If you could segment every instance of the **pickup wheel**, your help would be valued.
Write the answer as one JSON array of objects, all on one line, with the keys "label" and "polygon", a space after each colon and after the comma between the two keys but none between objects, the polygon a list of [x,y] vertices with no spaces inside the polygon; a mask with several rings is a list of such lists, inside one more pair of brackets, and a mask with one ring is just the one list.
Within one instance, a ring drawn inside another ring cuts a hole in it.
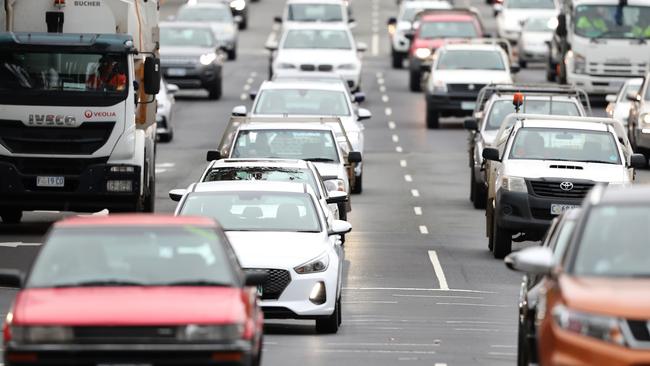
[{"label": "pickup wheel", "polygon": [[0,216],[4,224],[19,224],[22,218],[23,212],[20,210],[7,210],[0,212]]},{"label": "pickup wheel", "polygon": [[228,60],[236,60],[237,56],[237,47],[235,46],[232,50],[228,50],[227,53]]},{"label": "pickup wheel", "polygon": [[550,82],[555,82],[556,80],[556,65],[552,62],[549,60],[547,65],[546,68],[546,80]]},{"label": "pickup wheel", "polygon": [[476,183],[474,168],[471,168],[470,189],[470,198],[473,203],[474,209],[486,209],[486,202],[487,196],[485,188],[480,184]]},{"label": "pickup wheel", "polygon": [[322,334],[334,334],[338,332],[339,327],[341,323],[341,299],[339,298],[336,303],[335,308],[332,314],[325,318],[316,320],[316,332]]},{"label": "pickup wheel", "polygon": [[527,61],[525,60],[519,59],[518,62],[521,68],[526,68],[527,66]]},{"label": "pickup wheel", "polygon": [[247,29],[247,23],[248,19],[247,15],[242,15],[242,20],[239,24],[238,28],[240,29],[238,30],[243,30]]},{"label": "pickup wheel", "polygon": [[492,231],[493,253],[494,258],[499,259],[503,259],[507,255],[511,253],[512,249],[512,235],[509,231],[502,228],[498,225],[496,218],[493,213],[493,227]]},{"label": "pickup wheel", "polygon": [[411,91],[414,92],[419,92],[422,90],[421,87],[421,72],[417,71],[410,70],[409,73],[409,86]]},{"label": "pickup wheel", "polygon": [[438,111],[432,106],[427,102],[426,113],[426,124],[428,129],[438,129],[439,127],[439,121],[440,115]]},{"label": "pickup wheel", "polygon": [[216,84],[212,86],[212,88],[208,90],[209,94],[209,99],[213,100],[217,100],[221,98],[222,94],[222,77],[220,74],[215,83]]},{"label": "pickup wheel", "polygon": [[493,237],[492,233],[494,225],[492,219],[493,221],[493,215],[492,202],[485,202],[487,203],[486,212],[486,235],[488,238],[488,248],[490,252],[492,252],[494,247]]},{"label": "pickup wheel", "polygon": [[363,190],[363,174],[361,174],[355,178],[355,183],[352,189],[352,193],[355,194],[361,194]]},{"label": "pickup wheel", "polygon": [[148,181],[147,188],[144,199],[144,203],[143,212],[152,213],[155,211],[155,177],[149,177]]}]

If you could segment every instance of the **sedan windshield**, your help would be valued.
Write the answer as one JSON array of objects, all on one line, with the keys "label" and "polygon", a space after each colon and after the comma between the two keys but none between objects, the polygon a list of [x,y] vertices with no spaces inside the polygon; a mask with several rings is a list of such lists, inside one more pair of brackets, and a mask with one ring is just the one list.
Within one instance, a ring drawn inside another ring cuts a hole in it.
[{"label": "sedan windshield", "polygon": [[591,276],[618,277],[650,277],[650,246],[647,241],[650,236],[650,207],[636,206],[604,206],[595,208],[589,213],[580,242],[573,267],[573,272],[578,275]]},{"label": "sedan windshield", "polygon": [[555,4],[553,0],[506,0],[505,4],[506,8],[515,9],[555,9]]},{"label": "sedan windshield", "polygon": [[420,7],[405,7],[400,17],[400,21],[413,22],[417,14],[424,11],[428,10],[443,9],[452,9],[451,5],[444,1],[440,1],[435,3],[435,7],[428,7],[424,8]]},{"label": "sedan windshield", "polygon": [[221,181],[263,181],[307,183],[317,192],[318,188],[312,174],[308,169],[269,167],[218,167],[210,170],[203,180],[204,182]]},{"label": "sedan windshield", "polygon": [[349,116],[350,112],[348,105],[348,98],[345,92],[325,90],[294,89],[292,90],[264,90],[260,95],[254,111],[257,114],[284,114],[307,115],[334,116]]},{"label": "sedan windshield", "polygon": [[[551,103],[550,99],[546,100],[536,100],[526,99],[522,108],[522,113],[533,114],[563,115],[566,116],[579,116],[582,114],[574,102],[566,101],[554,101]],[[488,122],[484,129],[488,130],[498,130],[507,116],[515,111],[512,101],[508,100],[499,100],[494,102],[489,112]]]},{"label": "sedan windshield", "polygon": [[499,52],[493,51],[463,50],[449,50],[441,54],[436,68],[439,70],[505,70],[504,60]]},{"label": "sedan windshield", "polygon": [[179,10],[177,18],[179,21],[198,22],[210,22],[225,23],[223,22],[231,23],[233,20],[231,10],[225,6],[192,6],[190,7],[184,7]]},{"label": "sedan windshield", "polygon": [[160,28],[160,43],[162,47],[166,47],[170,46],[175,47],[192,47],[211,48],[215,46],[215,40],[211,30],[209,27],[204,28],[202,27],[188,27],[164,26]]},{"label": "sedan windshield", "polygon": [[318,215],[310,196],[302,193],[268,192],[245,192],[225,192],[193,193],[188,196],[181,210],[181,215],[196,215],[212,217],[218,221],[226,231],[275,231],[308,232],[320,232],[321,228]]},{"label": "sedan windshield", "polygon": [[273,158],[306,160],[318,162],[339,162],[337,147],[336,141],[330,131],[306,130],[244,130],[239,133],[234,144],[234,149],[232,155],[233,158]]},{"label": "sedan windshield", "polygon": [[343,20],[343,7],[338,4],[315,4],[292,4],[288,6],[288,20],[292,21],[309,22],[317,21],[326,22],[339,22]]},{"label": "sedan windshield", "polygon": [[473,22],[466,21],[464,22],[444,22],[436,21],[434,22],[424,22],[420,25],[418,37],[422,39],[449,38],[471,38],[480,37]]},{"label": "sedan windshield", "polygon": [[601,131],[543,128],[529,128],[519,128],[510,152],[510,159],[558,160],[563,161],[573,161],[612,164],[621,164],[621,161],[616,141],[612,133]]},{"label": "sedan windshield", "polygon": [[282,48],[289,49],[343,49],[348,50],[352,49],[351,41],[346,31],[342,30],[321,30],[298,29],[294,30],[290,30],[285,37]]},{"label": "sedan windshield", "polygon": [[233,268],[224,249],[221,236],[215,232],[213,228],[187,226],[183,227],[162,227],[91,227],[76,229],[58,229],[52,232],[39,255],[26,287],[122,286],[153,286],[180,285],[186,283],[208,283],[232,286],[236,283]]}]

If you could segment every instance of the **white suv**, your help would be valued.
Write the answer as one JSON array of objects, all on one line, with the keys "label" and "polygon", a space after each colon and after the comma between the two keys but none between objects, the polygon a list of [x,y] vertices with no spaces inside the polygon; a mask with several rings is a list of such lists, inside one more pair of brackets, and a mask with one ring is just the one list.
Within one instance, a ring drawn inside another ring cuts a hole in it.
[{"label": "white suv", "polygon": [[620,122],[610,119],[600,118],[515,114],[510,114],[502,126],[494,146],[484,148],[483,157],[491,162],[488,180],[488,198],[486,220],[486,231],[489,238],[489,246],[496,258],[502,258],[511,252],[513,235],[520,234],[513,240],[520,241],[541,239],[553,217],[568,209],[579,206],[587,193],[595,184],[626,185],[634,180],[634,168],[645,167],[646,159],[641,155],[632,153],[631,148]]}]

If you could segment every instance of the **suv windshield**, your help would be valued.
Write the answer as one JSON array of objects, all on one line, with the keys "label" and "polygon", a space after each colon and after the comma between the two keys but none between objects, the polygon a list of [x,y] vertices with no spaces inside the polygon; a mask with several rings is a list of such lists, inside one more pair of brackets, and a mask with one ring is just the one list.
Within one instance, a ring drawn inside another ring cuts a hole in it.
[{"label": "suv windshield", "polygon": [[335,4],[290,4],[288,7],[288,20],[293,21],[309,22],[310,21],[335,22],[343,21],[343,9],[341,5]]},{"label": "suv windshield", "polygon": [[575,11],[574,23],[575,31],[577,35],[589,38],[643,39],[650,38],[650,7],[646,6],[627,6],[621,7],[613,5],[578,5]]},{"label": "suv windshield", "polygon": [[617,143],[612,133],[602,131],[527,127],[518,130],[510,151],[510,159],[556,160],[563,161],[573,161],[612,164],[621,164]]},{"label": "suv windshield", "polygon": [[348,98],[345,92],[340,91],[297,89],[287,90],[269,89],[261,92],[254,111],[255,114],[283,114],[306,115],[335,116],[349,116],[350,112],[348,105]]},{"label": "suv windshield", "polygon": [[326,162],[339,162],[336,141],[330,131],[308,130],[284,130],[248,130],[240,131],[234,144],[233,152],[231,157],[236,158],[270,158],[293,159]]},{"label": "suv windshield", "polygon": [[[533,114],[566,115],[564,116],[581,116],[580,110],[574,102],[566,101],[560,101],[554,100],[551,104],[550,99],[546,100],[536,100],[526,99],[522,108],[522,113]],[[498,100],[493,103],[490,109],[485,130],[498,130],[508,114],[515,113],[511,98],[506,100]]]},{"label": "suv windshield", "polygon": [[224,248],[221,236],[212,228],[195,226],[173,227],[93,227],[57,229],[50,234],[37,259],[28,281],[27,287],[118,286],[160,286],[187,283],[217,283],[226,286],[234,286],[236,282],[235,274]]},{"label": "suv windshield", "polygon": [[419,29],[418,38],[423,39],[446,38],[471,38],[480,37],[473,22],[466,21],[464,22],[440,21],[436,21],[434,22],[422,22]]},{"label": "suv windshield", "polygon": [[346,31],[342,30],[311,30],[301,29],[299,30],[292,30],[287,33],[283,43],[282,48],[289,49],[344,49],[348,50],[352,49],[351,42]]},{"label": "suv windshield", "polygon": [[595,207],[590,211],[582,234],[573,265],[573,271],[576,275],[591,276],[620,277],[650,277],[650,247],[647,240],[650,235],[650,207],[644,206],[621,205]]},{"label": "suv windshield", "polygon": [[160,29],[160,41],[161,47],[166,47],[170,46],[175,47],[193,47],[210,48],[215,47],[215,40],[210,27],[191,27],[169,26],[162,26]]},{"label": "suv windshield", "polygon": [[506,0],[505,7],[511,9],[555,9],[555,4],[553,0]]},{"label": "suv windshield", "polygon": [[228,7],[224,6],[190,6],[181,8],[178,13],[177,20],[181,21],[198,22],[206,22],[229,23],[233,23],[232,13]]},{"label": "suv windshield", "polygon": [[181,209],[181,215],[195,215],[212,217],[219,221],[225,231],[277,231],[320,232],[321,228],[318,216],[309,194],[276,192],[245,192],[225,192],[193,193],[188,196]]},{"label": "suv windshield", "polygon": [[500,52],[494,51],[464,50],[447,50],[441,54],[436,67],[437,70],[497,70],[501,71],[505,69],[504,61]]}]

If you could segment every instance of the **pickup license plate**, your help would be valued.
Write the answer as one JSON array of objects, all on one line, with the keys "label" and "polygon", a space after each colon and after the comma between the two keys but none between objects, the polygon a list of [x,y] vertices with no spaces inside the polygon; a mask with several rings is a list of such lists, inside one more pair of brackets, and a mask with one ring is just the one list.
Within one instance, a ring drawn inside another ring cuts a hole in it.
[{"label": "pickup license plate", "polygon": [[464,110],[474,110],[476,105],[476,103],[474,102],[461,102],[461,109]]},{"label": "pickup license plate", "polygon": [[65,185],[65,178],[61,176],[39,176],[37,177],[37,181],[36,183],[37,187],[64,187]]},{"label": "pickup license plate", "polygon": [[170,76],[172,76],[181,77],[186,75],[186,69],[182,68],[169,68],[167,71],[167,75]]},{"label": "pickup license plate", "polygon": [[559,215],[564,212],[570,209],[579,207],[578,205],[560,204],[551,204],[551,208],[550,210],[552,215]]}]

